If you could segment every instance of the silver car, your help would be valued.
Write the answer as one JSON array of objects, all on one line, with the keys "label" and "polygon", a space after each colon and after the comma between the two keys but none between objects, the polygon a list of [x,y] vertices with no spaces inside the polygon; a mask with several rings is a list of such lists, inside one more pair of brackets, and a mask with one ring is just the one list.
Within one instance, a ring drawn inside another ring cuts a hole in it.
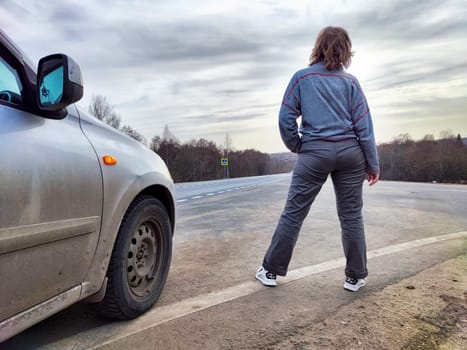
[{"label": "silver car", "polygon": [[53,314],[83,299],[94,302],[97,310],[105,316],[117,319],[135,318],[153,305],[163,289],[168,274],[172,252],[172,239],[175,222],[174,185],[166,165],[156,154],[144,146],[85,113],[74,105],[84,94],[80,68],[69,56],[58,54],[45,57],[39,61],[37,72],[19,48],[0,29],[0,295],[0,342]]}]

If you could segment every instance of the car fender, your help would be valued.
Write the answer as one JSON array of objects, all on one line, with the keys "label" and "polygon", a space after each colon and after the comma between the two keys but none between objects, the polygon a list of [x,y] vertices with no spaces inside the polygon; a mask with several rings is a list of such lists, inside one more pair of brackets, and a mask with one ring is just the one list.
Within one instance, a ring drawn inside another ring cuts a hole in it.
[{"label": "car fender", "polygon": [[[115,130],[109,126],[86,114],[80,110],[81,126],[83,131],[94,148],[100,164],[103,177],[103,194],[104,192],[101,231],[98,244],[92,264],[83,284],[81,299],[94,294],[99,291],[104,281],[113,248],[123,216],[131,204],[139,195],[146,194],[156,197],[164,204],[169,215],[173,232],[175,224],[175,195],[174,184],[166,165],[158,155],[137,141]],[[105,165],[103,159],[108,154],[116,159],[116,165]]]},{"label": "car fender", "polygon": [[[94,294],[100,290],[103,284],[113,249],[123,217],[133,201],[141,195],[146,194],[152,195],[160,200],[164,203],[169,203],[173,202],[174,194],[170,183],[166,183],[163,177],[156,173],[149,173],[135,179],[133,183],[124,191],[121,192],[122,196],[114,207],[106,209],[108,213],[103,219],[101,233],[93,261],[90,269],[83,284],[81,299],[82,299]],[[166,208],[169,215],[172,226],[172,232],[174,232],[175,220],[175,207],[170,205]],[[158,186],[153,184],[158,182]]]}]

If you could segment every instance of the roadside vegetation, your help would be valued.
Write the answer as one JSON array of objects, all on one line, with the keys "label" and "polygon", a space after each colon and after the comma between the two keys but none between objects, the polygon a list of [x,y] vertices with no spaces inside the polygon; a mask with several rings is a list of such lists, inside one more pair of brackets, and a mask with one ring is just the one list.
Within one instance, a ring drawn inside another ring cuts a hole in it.
[{"label": "roadside vegetation", "polygon": [[381,169],[381,178],[385,180],[424,182],[456,183],[467,184],[467,138],[462,138],[460,134],[456,136],[450,131],[444,131],[440,134],[440,138],[436,140],[433,135],[427,135],[422,139],[418,141],[413,141],[409,134],[400,135],[389,143],[380,144],[378,147]]},{"label": "roadside vegetation", "polygon": [[[143,135],[128,125],[123,125],[120,117],[104,96],[98,95],[93,97],[88,111],[97,118],[149,147],[165,160],[175,182],[201,181],[234,177],[256,176],[289,172],[293,169],[297,157],[291,153],[269,154],[252,149],[238,151],[232,148],[232,141],[227,132],[224,145],[220,145],[205,139],[193,139],[187,142],[180,142],[165,125],[162,136],[154,136],[149,144]],[[381,169],[381,179],[385,180],[427,182],[454,183],[467,184],[467,139],[453,133],[448,130],[440,133],[439,139],[435,139],[433,135],[426,135],[422,140],[414,141],[409,134],[401,134],[391,142],[378,145]],[[228,167],[221,166],[221,158],[228,158]]]}]

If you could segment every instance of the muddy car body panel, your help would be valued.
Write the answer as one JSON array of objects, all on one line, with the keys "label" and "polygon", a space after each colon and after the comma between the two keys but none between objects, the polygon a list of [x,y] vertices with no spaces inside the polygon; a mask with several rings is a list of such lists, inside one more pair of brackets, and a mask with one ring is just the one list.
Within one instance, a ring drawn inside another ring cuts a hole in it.
[{"label": "muddy car body panel", "polygon": [[[159,217],[167,217],[167,224],[161,225],[155,220],[154,227],[171,232],[163,234],[171,239],[175,225],[174,184],[166,166],[156,154],[141,144],[89,115],[73,104],[82,97],[81,75],[78,65],[66,55],[52,55],[40,60],[37,71],[18,47],[0,29],[0,271],[0,342],[75,302],[88,298],[100,301],[105,293],[110,261],[118,236],[132,233],[122,232],[121,225],[130,207],[141,198],[153,198],[162,204]],[[102,157],[109,155],[116,159],[116,164],[106,165]],[[164,255],[165,265],[170,264],[171,253]],[[167,268],[160,280],[164,284]]]}]

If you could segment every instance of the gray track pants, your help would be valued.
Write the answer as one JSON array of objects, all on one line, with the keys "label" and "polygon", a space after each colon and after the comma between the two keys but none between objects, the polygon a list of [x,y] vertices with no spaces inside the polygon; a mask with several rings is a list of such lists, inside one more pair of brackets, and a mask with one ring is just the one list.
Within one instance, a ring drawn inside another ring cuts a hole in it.
[{"label": "gray track pants", "polygon": [[357,140],[346,140],[337,142],[323,141],[308,141],[302,148],[295,167],[284,211],[282,213],[268,249],[263,261],[263,265],[266,270],[284,276],[286,275],[289,263],[303,222],[306,217],[315,198],[330,173],[331,174],[336,198],[338,216],[341,225],[343,249],[347,261],[345,271],[346,276],[354,278],[363,278],[368,275],[366,264],[366,246],[362,214],[362,187],[365,176],[366,161]]}]

